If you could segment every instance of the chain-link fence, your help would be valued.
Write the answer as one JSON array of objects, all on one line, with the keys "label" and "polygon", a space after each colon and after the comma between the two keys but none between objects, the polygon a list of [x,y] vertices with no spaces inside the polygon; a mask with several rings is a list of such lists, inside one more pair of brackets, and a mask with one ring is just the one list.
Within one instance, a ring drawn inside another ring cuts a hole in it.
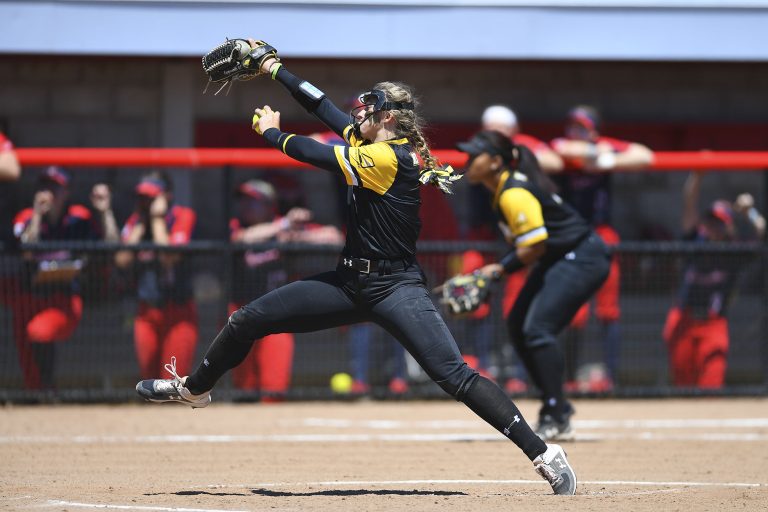
[{"label": "chain-link fence", "polygon": [[[0,258],[1,299],[0,316],[0,399],[8,401],[64,400],[111,401],[132,398],[135,382],[154,367],[159,377],[170,350],[190,367],[196,364],[232,309],[288,281],[335,268],[339,247],[292,244],[235,245],[217,241],[195,241],[186,246],[158,247],[153,245],[121,246],[101,243],[61,242],[23,246],[18,252],[4,252]],[[672,307],[683,295],[695,318],[706,318],[714,295],[722,298],[729,336],[725,387],[717,392],[729,394],[764,393],[768,379],[766,251],[762,246],[623,242],[615,251],[621,274],[618,307],[609,315],[597,299],[560,338],[567,357],[569,388],[574,393],[610,392],[621,396],[700,393],[696,386],[676,386],[670,375],[670,346],[663,335]],[[294,352],[288,355],[289,382],[276,391],[290,399],[339,398],[365,393],[377,397],[442,397],[442,393],[381,327],[349,326],[294,336]],[[516,293],[515,283],[497,283],[488,309],[467,318],[446,318],[466,359],[506,386],[511,393],[534,393],[509,341],[504,316]],[[504,248],[494,243],[427,242],[420,244],[419,261],[432,287],[461,270],[470,250],[485,256],[487,262]],[[217,398],[255,400],[275,393],[275,387],[241,383],[228,374],[217,388]],[[331,377],[341,372],[365,381],[363,388],[330,388]],[[725,278],[714,286],[697,286],[686,278],[695,264],[705,276]],[[613,387],[590,387],[595,375],[613,372]],[[262,372],[270,372],[277,359],[262,360]],[[170,344],[165,351],[155,348],[164,343]]]}]

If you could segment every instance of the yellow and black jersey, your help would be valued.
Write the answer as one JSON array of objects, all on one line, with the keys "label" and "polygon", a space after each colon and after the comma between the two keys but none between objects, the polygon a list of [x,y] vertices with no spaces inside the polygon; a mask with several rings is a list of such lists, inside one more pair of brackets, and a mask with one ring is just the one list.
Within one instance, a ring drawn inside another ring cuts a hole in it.
[{"label": "yellow and black jersey", "polygon": [[418,179],[420,170],[419,162],[408,140],[404,138],[372,143],[359,140],[353,132],[352,126],[346,126],[341,132],[347,144],[335,146],[323,144],[306,137],[281,132],[273,127],[263,133],[266,140],[292,158],[340,174],[349,186],[347,232],[344,255],[372,259],[405,259],[414,256],[421,225],[419,218],[420,196]]},{"label": "yellow and black jersey", "polygon": [[527,247],[543,241],[547,244],[547,257],[558,257],[572,250],[586,236],[590,233],[591,229],[575,210],[561,200],[559,196],[545,192],[528,179],[527,175],[519,171],[504,170],[493,199],[493,206],[499,217],[499,226],[508,242],[517,246]]}]

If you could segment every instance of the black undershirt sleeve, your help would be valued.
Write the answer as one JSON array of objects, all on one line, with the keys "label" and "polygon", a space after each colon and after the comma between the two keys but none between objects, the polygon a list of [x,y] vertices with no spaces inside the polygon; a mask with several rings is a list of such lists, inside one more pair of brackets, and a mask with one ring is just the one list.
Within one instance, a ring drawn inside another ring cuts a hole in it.
[{"label": "black undershirt sleeve", "polygon": [[324,97],[317,103],[313,102],[305,95],[301,92],[300,87],[304,80],[287,71],[283,65],[278,71],[274,79],[282,84],[301,105],[309,112],[314,115],[328,127],[338,135],[343,138],[343,131],[350,123],[350,116],[336,107],[330,99]]},{"label": "black undershirt sleeve", "polygon": [[321,143],[309,137],[285,133],[276,128],[270,128],[265,131],[263,135],[266,141],[274,147],[282,151],[290,157],[301,162],[336,173],[341,172],[334,150],[334,146]]}]

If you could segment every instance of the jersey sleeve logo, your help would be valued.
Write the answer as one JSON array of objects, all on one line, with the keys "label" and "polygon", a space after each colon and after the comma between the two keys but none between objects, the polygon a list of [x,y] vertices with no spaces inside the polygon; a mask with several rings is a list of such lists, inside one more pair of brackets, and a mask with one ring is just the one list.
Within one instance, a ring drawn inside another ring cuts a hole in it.
[{"label": "jersey sleeve logo", "polygon": [[373,158],[364,148],[360,148],[360,150],[355,152],[350,152],[350,155],[353,161],[353,165],[358,169],[372,168],[376,165]]}]

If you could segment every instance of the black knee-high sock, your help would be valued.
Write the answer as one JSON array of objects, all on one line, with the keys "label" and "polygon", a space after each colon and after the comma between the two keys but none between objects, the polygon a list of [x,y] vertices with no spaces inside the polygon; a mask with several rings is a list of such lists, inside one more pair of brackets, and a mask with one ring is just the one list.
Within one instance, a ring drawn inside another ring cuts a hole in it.
[{"label": "black knee-high sock", "polygon": [[211,390],[219,379],[229,370],[235,367],[245,359],[253,345],[253,341],[247,342],[237,341],[231,334],[231,327],[228,323],[214,339],[207,351],[203,360],[195,372],[188,377],[184,385],[192,394],[199,394]]},{"label": "black knee-high sock", "polygon": [[546,445],[532,430],[517,407],[496,384],[484,377],[478,377],[475,382],[471,385],[464,396],[463,401],[468,407],[484,420],[503,434],[512,441],[532,460],[537,456],[546,451]]},{"label": "black knee-high sock", "polygon": [[583,329],[573,328],[567,330],[563,337],[564,353],[564,371],[565,379],[571,381],[577,381],[577,376],[579,363],[580,349],[583,344]]},{"label": "black knee-high sock", "polygon": [[526,348],[523,339],[519,340],[514,340],[513,345],[519,358],[526,370],[531,381],[537,388],[541,389],[540,383],[538,380],[540,376],[535,370],[534,364],[528,349]]},{"label": "black knee-high sock", "polygon": [[544,408],[556,416],[562,415],[566,408],[566,403],[563,390],[564,358],[562,352],[556,343],[551,343],[533,348],[530,352],[530,356],[532,363],[532,371],[537,374],[536,382],[540,387],[543,394]]}]

